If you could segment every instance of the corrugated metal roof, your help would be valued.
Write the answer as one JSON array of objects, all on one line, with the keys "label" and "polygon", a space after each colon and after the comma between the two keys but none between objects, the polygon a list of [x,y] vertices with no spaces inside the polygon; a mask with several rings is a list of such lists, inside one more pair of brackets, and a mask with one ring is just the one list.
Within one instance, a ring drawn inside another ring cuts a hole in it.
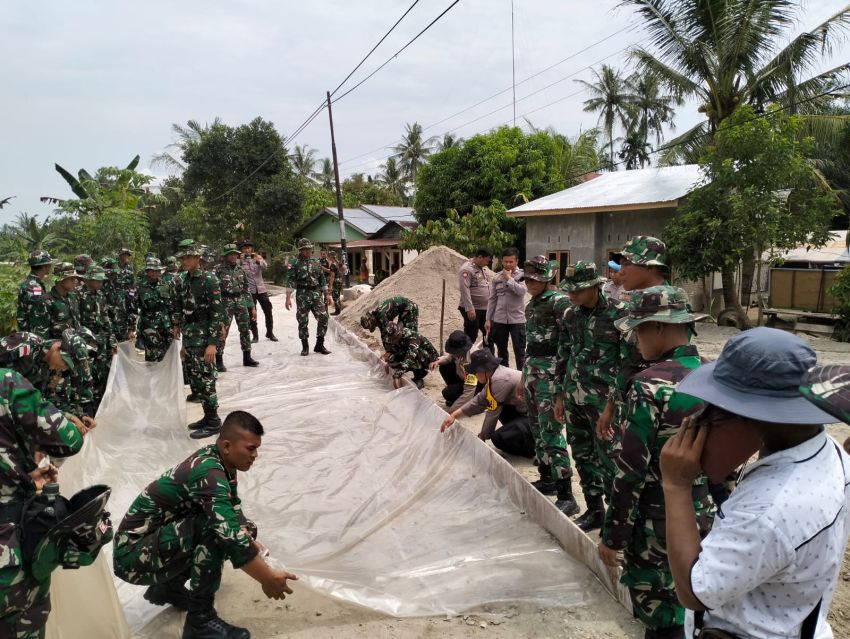
[{"label": "corrugated metal roof", "polygon": [[850,257],[846,245],[846,238],[848,231],[833,231],[829,242],[823,247],[816,248],[805,246],[784,252],[782,256],[785,262],[801,262],[824,263],[846,262],[850,261]]},{"label": "corrugated metal roof", "polygon": [[647,208],[651,205],[674,206],[679,199],[694,189],[701,177],[698,164],[610,172],[576,186],[535,200],[511,209],[508,213],[515,216],[537,215],[545,213],[562,214],[634,208]]},{"label": "corrugated metal roof", "polygon": [[[344,208],[343,213],[346,223],[357,229],[366,235],[370,235],[378,231],[387,223],[373,214],[361,208]],[[335,218],[337,218],[337,209],[326,206],[325,212]]]},{"label": "corrugated metal roof", "polygon": [[375,205],[367,204],[360,207],[370,212],[387,221],[404,222],[416,222],[414,215],[414,209],[409,207],[386,206],[380,205]]}]

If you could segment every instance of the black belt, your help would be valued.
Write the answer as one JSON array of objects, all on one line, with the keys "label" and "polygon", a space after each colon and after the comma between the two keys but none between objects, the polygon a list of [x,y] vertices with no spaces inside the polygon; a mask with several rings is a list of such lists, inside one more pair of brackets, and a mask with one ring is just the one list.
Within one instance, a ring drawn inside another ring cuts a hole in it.
[{"label": "black belt", "polygon": [[531,357],[553,357],[557,355],[557,348],[555,345],[548,343],[535,343],[531,344],[527,344],[526,351],[527,355]]}]

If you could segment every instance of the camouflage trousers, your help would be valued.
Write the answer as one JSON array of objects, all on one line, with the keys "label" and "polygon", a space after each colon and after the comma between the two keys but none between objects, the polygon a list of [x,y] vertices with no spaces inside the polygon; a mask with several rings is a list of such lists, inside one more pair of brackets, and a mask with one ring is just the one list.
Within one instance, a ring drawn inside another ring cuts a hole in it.
[{"label": "camouflage trousers", "polygon": [[565,403],[567,438],[580,480],[584,498],[609,495],[616,471],[613,442],[603,441],[596,436],[596,425],[601,412],[594,404],[577,404],[568,399]]},{"label": "camouflage trousers", "polygon": [[139,332],[143,348],[145,352],[145,361],[152,362],[157,362],[162,361],[172,342],[173,338],[171,330],[165,327],[150,327],[139,330]]},{"label": "camouflage trousers", "polygon": [[662,519],[645,519],[639,515],[634,523],[630,542],[624,553],[625,559],[621,581],[629,590],[634,616],[650,629],[661,629],[684,624],[685,612],[677,598],[667,556],[666,543],[666,521]]},{"label": "camouflage trousers", "polygon": [[217,345],[219,353],[223,351],[225,343],[235,317],[239,333],[241,350],[244,352],[251,350],[250,311],[237,299],[225,299],[226,317],[224,335],[220,337]]},{"label": "camouflage trousers", "polygon": [[298,324],[298,333],[299,339],[304,340],[309,339],[308,322],[309,314],[312,312],[317,321],[317,327],[316,332],[317,338],[323,338],[326,333],[329,319],[327,307],[323,292],[315,289],[298,289],[296,292],[296,317]]},{"label": "camouflage trousers", "polygon": [[108,378],[112,356],[112,350],[107,344],[102,347],[98,343],[98,352],[94,357],[91,363],[91,368],[93,391],[93,400],[98,405],[104,395]]},{"label": "camouflage trousers", "polygon": [[537,464],[551,467],[552,476],[555,480],[569,478],[573,475],[567,450],[563,427],[555,417],[554,411],[555,395],[555,384],[554,377],[550,372],[531,369],[524,372],[524,393],[528,411],[528,417],[535,443],[535,459]]},{"label": "camouflage trousers", "polygon": [[182,581],[189,580],[189,589],[193,594],[212,597],[219,588],[223,564],[225,559],[212,527],[212,522],[204,514],[171,522],[141,538],[120,533],[115,538],[113,554],[113,565],[116,576],[129,583],[139,585],[150,585],[166,583],[178,579]]},{"label": "camouflage trousers", "polygon": [[0,567],[0,636],[4,639],[40,639],[44,637],[45,627],[51,607],[49,593],[50,579],[39,582],[23,570],[21,554],[15,540],[16,526],[12,524],[0,524],[0,548],[11,551],[11,556],[2,558],[4,567]]},{"label": "camouflage trousers", "polygon": [[216,390],[216,379],[217,373],[214,361],[208,365],[204,360],[205,347],[201,347],[185,347],[186,354],[185,358],[186,372],[191,391],[201,400],[204,405],[214,409],[218,408],[218,402]]},{"label": "camouflage trousers", "polygon": [[336,311],[341,309],[341,295],[343,288],[342,281],[338,282],[335,281],[332,291],[332,297]]}]

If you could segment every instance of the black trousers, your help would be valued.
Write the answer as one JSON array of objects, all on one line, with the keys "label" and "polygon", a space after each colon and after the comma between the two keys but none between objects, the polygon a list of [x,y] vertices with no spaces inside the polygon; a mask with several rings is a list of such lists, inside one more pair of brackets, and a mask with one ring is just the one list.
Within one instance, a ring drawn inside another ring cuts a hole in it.
[{"label": "black trousers", "polygon": [[493,353],[493,348],[492,343],[488,340],[485,328],[486,316],[486,309],[475,309],[476,316],[474,320],[469,319],[466,311],[462,308],[459,309],[463,319],[463,332],[469,337],[473,344],[477,342],[479,331],[485,340],[485,346]]},{"label": "black trousers", "polygon": [[[252,295],[256,307],[258,304],[262,310],[264,315],[267,335],[272,334],[273,332],[273,324],[272,305],[270,301],[268,292],[261,293],[253,294]],[[254,338],[258,338],[258,327],[256,319],[251,320],[251,331]]]},{"label": "black trousers", "polygon": [[464,381],[457,373],[457,365],[453,362],[439,365],[439,372],[446,386],[442,389],[442,394],[447,404],[451,405],[463,394],[464,386]]},{"label": "black trousers", "polygon": [[491,322],[490,341],[495,347],[503,366],[509,366],[508,347],[508,339],[511,339],[517,369],[522,371],[525,359],[526,339],[526,328],[525,324],[508,324]]}]

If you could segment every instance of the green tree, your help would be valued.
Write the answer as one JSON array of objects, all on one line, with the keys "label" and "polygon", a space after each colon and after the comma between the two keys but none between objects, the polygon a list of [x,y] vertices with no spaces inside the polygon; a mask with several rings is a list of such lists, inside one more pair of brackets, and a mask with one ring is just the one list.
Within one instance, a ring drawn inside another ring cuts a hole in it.
[{"label": "green tree", "polygon": [[14,224],[5,225],[3,233],[11,239],[16,249],[16,257],[25,258],[30,252],[43,249],[50,250],[59,245],[60,241],[59,237],[52,231],[51,220],[49,216],[41,224],[36,216],[21,212],[17,217]]},{"label": "green tree", "polygon": [[[188,145],[201,139],[211,126],[207,124],[201,125],[197,120],[188,120],[186,126],[172,123],[172,131],[176,137],[176,141],[168,145],[162,153],[152,156],[151,167],[162,167],[174,174],[182,174],[187,167],[181,158]],[[220,118],[216,117],[212,125],[222,124]]]},{"label": "green tree", "polygon": [[344,195],[357,206],[364,204],[371,204],[393,206],[401,206],[403,202],[402,196],[388,187],[381,180],[375,180],[370,176],[365,176],[361,173],[355,173],[345,180],[341,186]]},{"label": "green tree", "polygon": [[317,161],[315,154],[315,150],[306,145],[302,146],[296,144],[293,152],[290,156],[291,163],[295,174],[304,180],[311,180],[316,177],[315,168]]},{"label": "green tree", "polygon": [[441,139],[437,143],[437,150],[440,151],[456,146],[457,146],[463,142],[463,139],[459,137],[452,133],[445,133]]},{"label": "green tree", "polygon": [[391,193],[398,197],[403,204],[406,199],[405,186],[405,179],[394,157],[390,157],[381,168],[383,171],[376,176],[377,180]]},{"label": "green tree", "polygon": [[599,121],[606,136],[609,150],[608,157],[610,166],[614,166],[614,129],[618,124],[628,129],[633,100],[629,92],[629,87],[621,72],[608,65],[603,65],[600,71],[594,70],[594,82],[576,80],[594,96],[584,101],[583,111],[588,112],[599,112]]},{"label": "green tree", "polygon": [[417,121],[412,124],[406,124],[405,131],[401,142],[392,148],[398,163],[406,178],[412,183],[416,183],[419,171],[433,151],[434,138],[423,139],[423,128]]},{"label": "green tree", "polygon": [[583,131],[573,138],[569,138],[550,127],[544,130],[538,129],[527,119],[525,120],[532,132],[537,133],[542,132],[551,137],[554,144],[554,160],[557,172],[563,180],[563,188],[574,186],[586,181],[588,175],[599,169],[602,160],[598,146],[599,130],[595,128]]},{"label": "green tree", "polygon": [[649,146],[642,132],[636,129],[629,132],[623,142],[618,157],[624,162],[626,170],[630,170],[643,168],[645,164],[649,162]]},{"label": "green tree", "polygon": [[465,255],[472,255],[478,246],[487,246],[496,253],[516,243],[517,236],[505,229],[509,221],[505,213],[506,209],[501,202],[493,202],[489,207],[474,206],[471,212],[463,216],[454,210],[449,210],[445,218],[428,220],[412,231],[403,234],[400,244],[402,249],[422,251],[432,246],[439,245],[447,246]]},{"label": "green tree", "polygon": [[[812,147],[812,139],[800,136],[803,125],[800,117],[785,117],[777,110],[768,118],[755,118],[752,107],[742,106],[722,122],[715,135],[714,144],[707,148],[700,163],[703,175],[703,185],[690,194],[679,215],[670,222],[664,233],[677,274],[687,279],[699,279],[719,270],[722,274],[724,307],[737,310],[742,324],[747,323],[743,309],[748,306],[756,263],[765,252],[794,248],[800,244],[823,245],[829,237],[830,223],[837,209],[837,200],[813,175],[805,157]],[[741,295],[737,295],[735,276],[739,264],[742,264]]]},{"label": "green tree", "polygon": [[633,139],[633,144],[642,148],[649,148],[649,137],[654,136],[656,145],[661,143],[665,126],[674,129],[675,106],[679,106],[683,103],[680,97],[670,93],[664,93],[661,85],[656,76],[649,74],[636,74],[627,77],[626,84],[629,93],[627,139],[636,131],[642,140],[642,144],[637,145],[637,138]]},{"label": "green tree", "polygon": [[322,161],[322,166],[321,170],[316,177],[319,184],[323,189],[332,190],[335,188],[335,175],[332,162],[330,158],[324,158]]}]

